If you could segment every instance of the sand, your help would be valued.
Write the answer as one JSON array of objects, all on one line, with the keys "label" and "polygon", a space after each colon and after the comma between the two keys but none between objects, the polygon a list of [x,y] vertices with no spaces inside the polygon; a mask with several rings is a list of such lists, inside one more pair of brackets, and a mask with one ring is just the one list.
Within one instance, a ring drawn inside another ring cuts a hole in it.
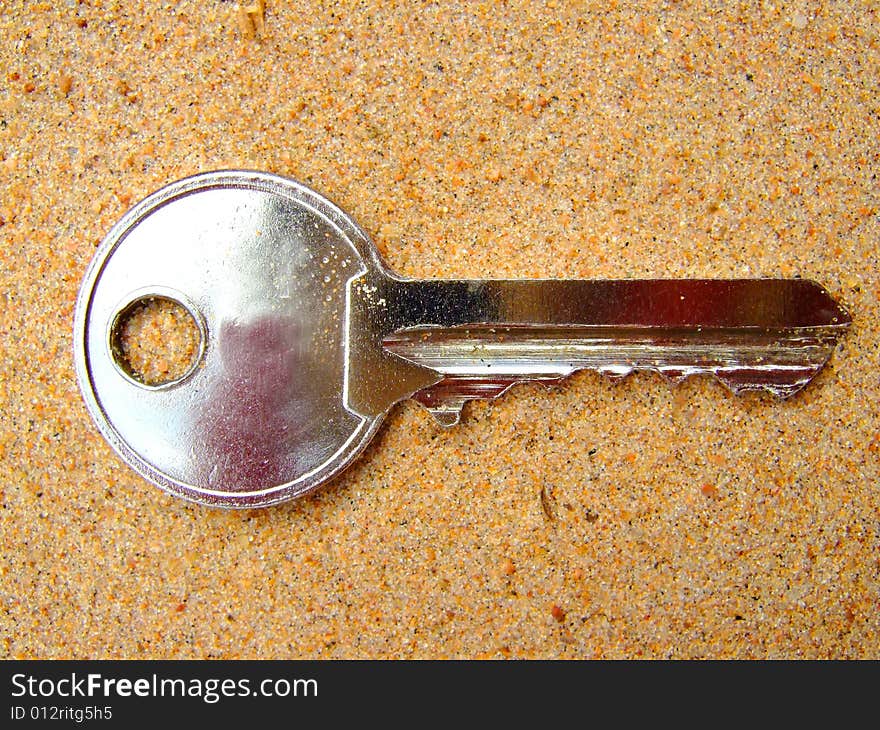
[{"label": "sand", "polygon": [[[0,407],[0,657],[81,658],[504,658],[880,658],[880,452],[878,314],[880,22],[877,8],[846,3],[764,5],[580,3],[325,3],[315,8],[268,2],[263,13],[227,2],[70,2],[8,2],[0,19],[0,290],[3,294]],[[408,277],[804,277],[819,280],[853,315],[854,323],[827,366],[807,389],[786,402],[767,395],[733,396],[711,379],[691,379],[673,388],[658,376],[639,375],[617,382],[585,372],[552,387],[523,384],[494,402],[471,404],[459,426],[445,431],[416,403],[401,404],[357,464],[320,493],[273,509],[231,512],[196,506],[166,495],[131,471],[103,441],[82,404],[72,363],[72,315],[79,282],[99,242],[125,210],[163,183],[221,167],[260,169],[299,179],[341,205],[370,233],[391,268]]]}]

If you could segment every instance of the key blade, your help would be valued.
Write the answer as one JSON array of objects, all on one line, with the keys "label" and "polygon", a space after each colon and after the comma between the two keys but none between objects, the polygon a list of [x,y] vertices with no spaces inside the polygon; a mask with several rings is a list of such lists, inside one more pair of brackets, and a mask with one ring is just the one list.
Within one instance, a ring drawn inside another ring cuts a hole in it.
[{"label": "key blade", "polygon": [[[497,397],[514,384],[528,380],[553,381],[584,368],[620,378],[636,370],[655,370],[675,382],[694,374],[712,374],[735,393],[763,389],[785,399],[800,390],[815,376],[829,358],[838,339],[852,319],[817,283],[804,280],[759,279],[753,280],[498,281],[476,282],[417,282],[450,305],[443,321],[401,328],[384,337],[382,347],[408,362],[438,372],[439,381],[411,396],[428,408],[443,425],[454,425],[466,400]],[[492,320],[454,322],[455,315],[466,316],[468,312],[491,311]],[[467,294],[450,295],[449,287],[468,285]],[[482,309],[473,305],[479,300],[492,303]]]}]

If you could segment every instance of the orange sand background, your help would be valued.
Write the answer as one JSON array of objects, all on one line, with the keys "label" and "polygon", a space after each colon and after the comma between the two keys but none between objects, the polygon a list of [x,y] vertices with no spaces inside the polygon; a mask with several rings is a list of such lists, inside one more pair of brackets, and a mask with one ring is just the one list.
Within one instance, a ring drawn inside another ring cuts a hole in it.
[{"label": "orange sand background", "polygon": [[[778,3],[754,11],[712,2],[651,4],[538,2],[482,3],[269,3],[262,17],[221,1],[157,2],[6,2],[0,20],[0,275],[2,338],[0,381],[0,657],[841,657],[880,658],[880,560],[878,304],[880,22],[876,3]],[[855,323],[817,381],[789,402],[762,396],[734,397],[712,380],[691,380],[673,389],[658,376],[639,375],[618,383],[584,372],[552,388],[521,385],[496,402],[468,406],[462,426],[444,431],[415,403],[402,404],[358,463],[318,495],[268,511],[227,512],[198,507],[165,495],[130,471],[100,438],[79,396],[72,368],[72,314],[79,281],[99,241],[129,206],[164,183],[200,171],[232,167],[261,169],[297,178],[337,202],[370,232],[392,269],[412,277],[665,277],[800,276],[817,279],[851,310]]]}]

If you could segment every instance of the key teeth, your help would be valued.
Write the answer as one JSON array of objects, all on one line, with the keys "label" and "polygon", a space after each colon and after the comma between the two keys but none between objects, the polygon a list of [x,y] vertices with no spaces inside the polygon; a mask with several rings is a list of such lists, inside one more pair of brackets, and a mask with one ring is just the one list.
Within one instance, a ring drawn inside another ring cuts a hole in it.
[{"label": "key teeth", "polygon": [[451,427],[457,425],[460,421],[462,408],[468,401],[478,399],[495,399],[522,379],[501,377],[503,378],[447,378],[412,395],[411,398],[427,409],[442,427]]},{"label": "key teeth", "polygon": [[[739,396],[750,391],[767,392],[780,399],[788,399],[804,388],[820,370],[822,365],[802,368],[795,372],[783,372],[770,370],[732,369],[702,370],[677,367],[663,367],[639,368],[628,365],[618,365],[597,369],[601,374],[613,380],[623,379],[637,370],[648,370],[658,373],[673,387],[696,375],[711,375],[734,395]],[[460,424],[463,406],[469,400],[477,398],[495,399],[508,390],[513,384],[527,380],[513,380],[489,383],[478,381],[476,386],[467,380],[469,387],[452,386],[453,393],[443,391],[451,385],[449,381],[428,388],[414,395],[413,399],[425,408],[442,428],[450,428]],[[563,376],[538,380],[544,385],[548,386],[558,383]]]},{"label": "key teeth", "polygon": [[459,424],[461,419],[461,415],[463,404],[445,405],[433,407],[424,406],[434,418],[439,425],[445,428],[450,428]]},{"label": "key teeth", "polygon": [[751,391],[766,392],[780,399],[788,399],[803,389],[813,378],[822,367],[804,368],[799,377],[773,378],[772,373],[766,374],[764,379],[748,379],[743,373],[736,371],[729,373],[714,373],[715,379],[722,383],[733,395],[738,396]]},{"label": "key teeth", "polygon": [[[629,365],[606,365],[595,368],[595,370],[604,376],[614,380],[617,380],[625,378],[631,374],[635,369]],[[572,367],[572,372],[578,368]]]},{"label": "key teeth", "polygon": [[688,378],[692,374],[681,368],[665,367],[660,367],[655,371],[659,372],[666,382],[668,382],[670,386],[674,387],[680,384]]},{"label": "key teeth", "polygon": [[621,365],[597,369],[601,374],[613,380],[623,379],[636,370],[646,370],[659,373],[673,388],[692,376],[710,374],[734,395],[739,396],[748,392],[766,392],[780,399],[788,399],[802,390],[822,368],[824,361],[818,365],[802,367],[798,372],[762,371],[752,371],[748,369],[714,370],[689,369],[677,367],[663,367],[638,368]]}]

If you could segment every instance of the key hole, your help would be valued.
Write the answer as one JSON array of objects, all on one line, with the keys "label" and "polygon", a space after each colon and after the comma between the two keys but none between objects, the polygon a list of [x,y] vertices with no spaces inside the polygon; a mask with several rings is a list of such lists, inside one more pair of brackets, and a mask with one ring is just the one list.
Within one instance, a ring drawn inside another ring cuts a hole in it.
[{"label": "key hole", "polygon": [[119,309],[111,323],[108,340],[109,348],[114,364],[126,378],[141,386],[153,389],[168,387],[184,380],[196,369],[201,361],[205,344],[205,328],[201,318],[193,307],[183,304],[181,296],[154,292],[136,296]]}]

